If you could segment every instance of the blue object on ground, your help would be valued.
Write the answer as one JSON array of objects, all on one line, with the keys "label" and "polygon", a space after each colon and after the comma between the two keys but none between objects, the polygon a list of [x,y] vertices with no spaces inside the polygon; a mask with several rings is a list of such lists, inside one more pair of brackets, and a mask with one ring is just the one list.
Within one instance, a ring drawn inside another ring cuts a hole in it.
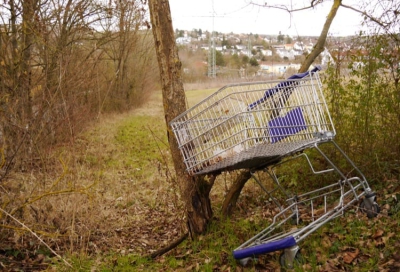
[{"label": "blue object on ground", "polygon": [[296,245],[296,242],[293,236],[291,236],[275,241],[264,244],[258,245],[252,247],[241,249],[232,252],[235,259],[241,259],[255,256],[272,252],[280,250],[291,247]]}]

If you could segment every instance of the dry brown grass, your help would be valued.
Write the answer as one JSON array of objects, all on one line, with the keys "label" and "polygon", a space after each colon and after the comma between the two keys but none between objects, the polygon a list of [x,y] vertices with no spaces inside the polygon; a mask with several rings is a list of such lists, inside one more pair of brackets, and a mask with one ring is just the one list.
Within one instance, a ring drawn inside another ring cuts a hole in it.
[{"label": "dry brown grass", "polygon": [[[46,166],[34,168],[29,172],[11,173],[1,187],[2,192],[0,200],[3,208],[15,216],[41,237],[50,246],[61,254],[68,253],[92,254],[111,251],[124,253],[147,254],[169,243],[185,231],[184,214],[177,190],[171,180],[173,171],[167,145],[161,93],[155,91],[144,105],[127,113],[102,116],[75,139],[73,144],[51,147],[45,155]],[[22,258],[31,256],[31,262],[35,263],[35,252],[44,248],[27,230],[22,228],[9,217],[1,215],[1,248],[8,248]],[[211,195],[214,203],[218,200],[222,201],[222,196],[229,186],[230,178],[226,176],[220,176],[221,181],[214,186]],[[196,103],[214,90],[199,92],[188,92],[190,106]]]},{"label": "dry brown grass", "polygon": [[[163,120],[161,94],[155,92],[144,106],[127,113],[104,116],[78,137],[73,145],[66,145],[52,148],[46,156],[47,166],[40,169],[33,169],[29,172],[11,174],[1,186],[1,201],[2,207],[25,223],[30,228],[41,236],[53,248],[60,252],[79,252],[88,254],[93,252],[116,251],[146,253],[173,239],[179,235],[182,229],[181,222],[182,214],[175,189],[170,181],[167,164],[169,160],[165,137],[165,124]],[[43,247],[31,235],[6,216],[1,215],[1,242],[0,247],[27,254]],[[155,148],[148,158],[143,158],[145,170],[135,166],[135,160],[139,162],[142,158],[132,158],[130,149],[135,147],[134,131],[127,131],[131,134],[122,139],[124,143],[119,142],[116,135],[142,115],[144,123],[135,123],[146,136],[150,146],[145,148]]]}]

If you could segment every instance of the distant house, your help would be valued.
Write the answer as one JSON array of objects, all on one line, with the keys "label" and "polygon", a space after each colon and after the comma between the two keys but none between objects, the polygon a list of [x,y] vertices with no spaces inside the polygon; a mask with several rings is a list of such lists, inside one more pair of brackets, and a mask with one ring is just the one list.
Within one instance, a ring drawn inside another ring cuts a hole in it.
[{"label": "distant house", "polygon": [[277,50],[284,50],[285,48],[285,46],[283,45],[272,45],[273,48]]},{"label": "distant house", "polygon": [[300,68],[300,64],[286,63],[277,63],[261,62],[259,68],[258,75],[264,75],[271,74],[279,76],[284,75],[288,69],[291,69],[296,71]]},{"label": "distant house", "polygon": [[231,43],[237,44],[241,42],[241,41],[238,37],[231,35],[226,38],[231,41]]},{"label": "distant house", "polygon": [[325,47],[325,49],[321,54],[322,59],[321,64],[324,65],[328,64],[329,62],[334,64],[335,62],[333,58],[327,49]]},{"label": "distant house", "polygon": [[294,44],[285,44],[284,47],[286,50],[293,50],[294,48]]},{"label": "distant house", "polygon": [[272,51],[270,50],[261,50],[261,53],[265,56],[272,56]]},{"label": "distant house", "polygon": [[303,42],[295,42],[293,45],[293,49],[299,51],[303,51],[304,49],[304,47]]},{"label": "distant house", "polygon": [[189,37],[179,37],[176,39],[176,43],[180,45],[189,44],[191,42],[191,38]]},{"label": "distant house", "polygon": [[281,49],[277,49],[276,52],[280,57],[281,58],[285,58],[285,57],[289,59],[289,60],[293,60],[295,57],[295,52],[292,48],[292,50]]},{"label": "distant house", "polygon": [[247,49],[247,46],[243,45],[236,45],[236,48],[239,50],[243,50]]},{"label": "distant house", "polygon": [[258,50],[262,50],[265,48],[263,46],[257,45],[252,47],[254,48],[252,49]]},{"label": "distant house", "polygon": [[311,52],[314,46],[315,45],[311,42],[309,43],[304,45],[304,50],[308,52]]}]

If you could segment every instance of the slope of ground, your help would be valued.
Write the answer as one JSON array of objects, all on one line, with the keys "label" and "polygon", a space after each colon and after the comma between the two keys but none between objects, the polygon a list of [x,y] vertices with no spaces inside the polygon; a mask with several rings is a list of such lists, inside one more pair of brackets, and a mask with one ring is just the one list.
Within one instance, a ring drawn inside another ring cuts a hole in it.
[{"label": "slope of ground", "polygon": [[[268,198],[253,181],[247,183],[239,200],[238,207],[231,219],[223,219],[220,215],[221,203],[236,173],[220,175],[211,193],[215,217],[209,228],[209,233],[195,241],[187,240],[170,252],[154,260],[148,259],[146,255],[168,244],[186,231],[185,216],[173,178],[165,132],[166,127],[163,116],[161,94],[156,92],[145,106],[126,114],[103,117],[99,122],[78,138],[73,146],[58,147],[50,154],[53,161],[51,174],[44,168],[31,173],[20,173],[12,175],[2,189],[8,193],[2,196],[5,208],[24,218],[24,224],[35,232],[72,267],[59,260],[41,243],[18,223],[3,216],[0,264],[5,271],[37,271],[45,269],[49,271],[260,271],[280,271],[279,252],[259,257],[243,268],[232,258],[232,250],[254,234],[269,225],[274,211]],[[382,208],[381,214],[370,220],[354,206],[345,216],[328,223],[301,244],[304,260],[295,270],[300,271],[398,271],[400,264],[399,210],[400,184],[398,179],[385,182],[391,186],[378,190],[378,200]],[[211,91],[188,91],[189,104],[193,105]],[[299,184],[296,190],[308,189]]]}]

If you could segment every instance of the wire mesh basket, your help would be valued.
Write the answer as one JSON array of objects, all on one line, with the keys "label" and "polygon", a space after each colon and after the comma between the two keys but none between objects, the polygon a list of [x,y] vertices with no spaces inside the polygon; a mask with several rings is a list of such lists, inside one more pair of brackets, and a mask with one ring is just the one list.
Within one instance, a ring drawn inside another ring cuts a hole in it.
[{"label": "wire mesh basket", "polygon": [[170,124],[175,135],[186,166],[186,169],[190,175],[204,174],[218,171],[257,167],[263,164],[274,161],[282,156],[296,152],[318,141],[334,137],[336,133],[325,101],[319,76],[316,72],[306,72],[302,78],[289,79],[282,82],[276,81],[261,82],[227,85],[175,118]]}]

